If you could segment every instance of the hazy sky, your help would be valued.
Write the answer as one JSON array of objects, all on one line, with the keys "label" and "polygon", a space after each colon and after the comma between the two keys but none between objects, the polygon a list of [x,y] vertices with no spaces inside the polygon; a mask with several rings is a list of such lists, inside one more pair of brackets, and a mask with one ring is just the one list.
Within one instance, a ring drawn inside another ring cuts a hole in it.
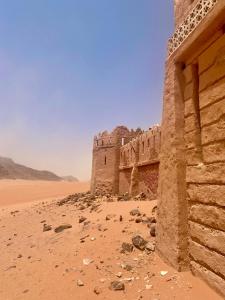
[{"label": "hazy sky", "polygon": [[161,116],[164,65],[167,40],[173,30],[172,9],[172,0],[21,0],[0,0],[0,156],[8,156],[20,163],[39,169],[48,169],[60,175],[72,174],[83,180],[90,178],[92,143],[93,135],[105,129],[111,130],[118,125],[125,125],[131,128],[141,127],[145,129],[152,124],[160,122]]}]

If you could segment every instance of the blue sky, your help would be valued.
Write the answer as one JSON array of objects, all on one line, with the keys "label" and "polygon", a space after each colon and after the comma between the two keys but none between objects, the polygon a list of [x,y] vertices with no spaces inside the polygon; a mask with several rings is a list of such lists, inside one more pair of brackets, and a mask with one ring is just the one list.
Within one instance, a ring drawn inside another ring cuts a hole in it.
[{"label": "blue sky", "polygon": [[125,125],[131,128],[141,127],[145,129],[161,120],[163,82],[167,40],[173,31],[173,13],[172,0],[24,0],[0,0],[0,155],[10,157],[19,162],[35,168],[52,170],[61,175],[73,174],[83,180],[90,178],[92,143],[93,134],[106,129],[111,130],[118,125]]}]

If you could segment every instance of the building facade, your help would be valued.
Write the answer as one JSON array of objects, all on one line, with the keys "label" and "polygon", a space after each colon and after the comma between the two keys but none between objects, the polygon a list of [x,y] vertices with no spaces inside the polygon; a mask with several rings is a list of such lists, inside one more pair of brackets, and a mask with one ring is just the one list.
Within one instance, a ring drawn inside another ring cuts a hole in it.
[{"label": "building facade", "polygon": [[168,45],[168,56],[166,64],[162,126],[159,180],[158,220],[157,227],[157,250],[164,259],[180,271],[190,269],[195,274],[201,277],[221,294],[225,297],[225,0],[175,0],[175,32]]},{"label": "building facade", "polygon": [[149,199],[155,199],[157,196],[158,183],[159,165],[159,156],[160,148],[161,130],[159,126],[155,126],[147,131],[143,131],[139,129],[130,131],[125,126],[118,126],[112,133],[104,132],[94,138],[93,151],[92,173],[91,188],[91,192],[101,194],[105,193],[120,194],[124,194],[128,192],[131,196],[135,196],[141,192],[145,193]]}]

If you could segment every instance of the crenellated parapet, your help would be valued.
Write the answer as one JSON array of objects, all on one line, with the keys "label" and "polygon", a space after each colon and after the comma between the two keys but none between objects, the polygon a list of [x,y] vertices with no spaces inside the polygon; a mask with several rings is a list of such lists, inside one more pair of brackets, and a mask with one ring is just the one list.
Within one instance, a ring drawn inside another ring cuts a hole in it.
[{"label": "crenellated parapet", "polygon": [[151,128],[147,131],[142,132],[128,143],[120,148],[120,168],[132,168],[135,163],[138,165],[147,165],[151,163],[159,160],[159,156],[161,140],[161,126],[157,125]]}]

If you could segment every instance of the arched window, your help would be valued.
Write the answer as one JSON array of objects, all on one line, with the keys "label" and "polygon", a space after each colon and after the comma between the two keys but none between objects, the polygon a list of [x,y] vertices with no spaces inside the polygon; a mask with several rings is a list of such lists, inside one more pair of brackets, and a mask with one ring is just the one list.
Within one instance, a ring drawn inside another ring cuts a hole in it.
[{"label": "arched window", "polygon": [[104,162],[105,166],[107,163],[107,157],[105,155]]}]

